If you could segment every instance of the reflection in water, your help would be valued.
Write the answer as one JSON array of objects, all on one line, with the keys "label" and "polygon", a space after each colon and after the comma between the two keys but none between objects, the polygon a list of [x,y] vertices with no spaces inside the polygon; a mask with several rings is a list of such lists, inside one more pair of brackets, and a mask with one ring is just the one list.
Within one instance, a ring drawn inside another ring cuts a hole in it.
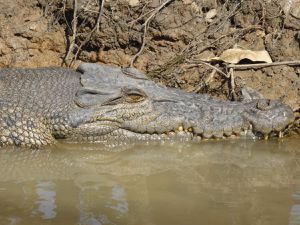
[{"label": "reflection in water", "polygon": [[300,224],[300,186],[299,148],[300,142],[299,138],[268,141],[209,141],[198,144],[188,143],[174,143],[138,145],[128,146],[126,152],[102,151],[99,146],[91,145],[58,146],[54,149],[45,149],[41,151],[22,151],[4,150],[0,151],[0,224],[65,224],[99,225],[106,224],[175,224],[217,224],[223,225],[241,224],[278,225],[286,224],[293,225]]},{"label": "reflection in water", "polygon": [[126,197],[125,191],[123,187],[119,186],[114,186],[112,189],[112,195],[111,199],[115,201],[108,204],[107,207],[111,208],[115,210],[120,214],[123,215],[127,213],[128,213],[128,204],[125,197]]},{"label": "reflection in water", "polygon": [[52,219],[56,217],[55,207],[56,209],[55,199],[56,195],[55,190],[55,185],[53,182],[49,181],[48,182],[42,181],[44,182],[38,182],[38,183],[36,187],[36,192],[38,196],[38,202],[37,200],[38,208],[38,212],[40,212],[43,219]]},{"label": "reflection in water", "polygon": [[300,223],[300,191],[297,191],[294,195],[293,193],[293,198],[295,202],[291,209],[290,216],[289,225],[299,225]]}]

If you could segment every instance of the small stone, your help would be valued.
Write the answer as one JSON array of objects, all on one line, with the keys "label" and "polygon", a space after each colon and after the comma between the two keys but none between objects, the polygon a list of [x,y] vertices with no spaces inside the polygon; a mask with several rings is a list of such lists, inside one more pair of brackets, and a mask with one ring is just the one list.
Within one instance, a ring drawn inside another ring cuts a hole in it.
[{"label": "small stone", "polygon": [[35,24],[31,24],[29,27],[29,30],[36,31],[37,27],[38,26],[34,23]]},{"label": "small stone", "polygon": [[138,0],[128,0],[128,4],[132,7],[136,6],[141,2]]},{"label": "small stone", "polygon": [[207,22],[211,23],[213,18],[217,15],[217,10],[216,9],[212,9],[210,10],[206,13],[205,20]]},{"label": "small stone", "polygon": [[195,13],[199,13],[200,11],[200,7],[194,2],[191,3],[191,8],[194,12]]},{"label": "small stone", "polygon": [[183,4],[187,5],[192,4],[192,0],[182,0],[183,2]]}]

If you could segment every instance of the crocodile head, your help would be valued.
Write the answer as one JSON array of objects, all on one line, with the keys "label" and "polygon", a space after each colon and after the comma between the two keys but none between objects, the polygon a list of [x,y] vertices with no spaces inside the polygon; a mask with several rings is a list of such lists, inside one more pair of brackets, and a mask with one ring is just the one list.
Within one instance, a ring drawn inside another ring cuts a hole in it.
[{"label": "crocodile head", "polygon": [[76,110],[71,116],[72,124],[75,131],[72,137],[77,140],[100,142],[138,140],[149,140],[177,138],[191,140],[199,140],[203,138],[220,138],[243,135],[249,133],[260,136],[277,135],[290,123],[294,120],[293,112],[290,107],[276,100],[257,99],[241,102],[234,102],[217,100],[207,95],[192,94],[177,89],[169,88],[151,81],[143,74],[134,68],[123,69],[85,63],[77,69],[82,73],[81,78],[82,89],[76,93],[76,103],[80,110]]}]

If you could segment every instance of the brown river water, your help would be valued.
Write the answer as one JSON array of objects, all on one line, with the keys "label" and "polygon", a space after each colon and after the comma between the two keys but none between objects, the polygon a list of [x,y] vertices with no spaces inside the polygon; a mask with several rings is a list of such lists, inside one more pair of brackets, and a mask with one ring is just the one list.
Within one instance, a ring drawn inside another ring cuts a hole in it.
[{"label": "brown river water", "polygon": [[98,225],[102,224],[135,225],[245,225],[300,225],[300,139],[287,138],[279,140],[241,140],[209,141],[198,143],[157,143],[137,144],[119,148],[107,148],[97,145],[81,145],[61,144],[51,149],[29,151],[9,149],[0,151],[0,224],[9,225],[21,224],[26,225],[44,224],[67,225]]}]

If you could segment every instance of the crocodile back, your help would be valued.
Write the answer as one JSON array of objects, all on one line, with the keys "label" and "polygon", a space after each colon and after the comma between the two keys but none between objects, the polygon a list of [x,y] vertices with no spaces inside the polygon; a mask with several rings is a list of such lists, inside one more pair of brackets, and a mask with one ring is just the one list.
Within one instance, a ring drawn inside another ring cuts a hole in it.
[{"label": "crocodile back", "polygon": [[31,69],[17,68],[11,69],[0,69],[0,146],[11,144],[33,147],[53,143],[53,137],[63,137],[71,131],[69,113],[76,107],[74,102],[75,94],[80,86],[80,74],[69,69],[57,68],[47,68]]},{"label": "crocodile back", "polygon": [[49,67],[49,68],[28,69],[24,68],[14,68],[0,69],[0,99],[14,104],[20,107],[29,109],[30,111],[44,115],[61,113],[70,110],[74,105],[73,101],[76,92],[80,86],[80,74],[74,71],[68,69],[62,68]]}]

